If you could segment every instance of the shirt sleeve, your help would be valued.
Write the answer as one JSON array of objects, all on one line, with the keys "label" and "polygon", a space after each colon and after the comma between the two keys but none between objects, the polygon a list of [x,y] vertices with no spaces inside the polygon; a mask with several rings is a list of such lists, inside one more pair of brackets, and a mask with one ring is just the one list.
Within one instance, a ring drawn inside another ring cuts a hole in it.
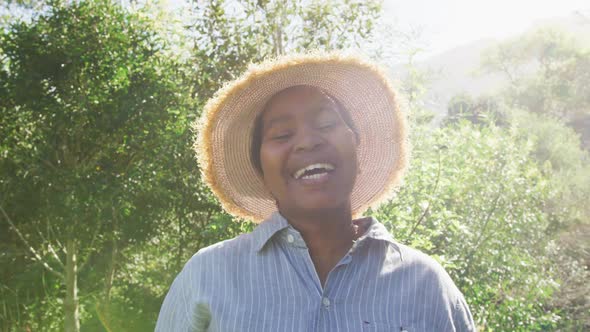
[{"label": "shirt sleeve", "polygon": [[454,324],[456,331],[460,332],[467,331],[476,331],[476,327],[471,313],[467,304],[462,294],[457,300],[454,307],[453,314],[453,318]]},{"label": "shirt sleeve", "polygon": [[185,332],[203,332],[207,330],[211,318],[209,307],[202,299],[202,295],[200,291],[202,288],[202,279],[200,271],[201,268],[193,257],[176,278],[173,283],[162,305],[156,325],[155,332],[162,332],[174,331]]}]

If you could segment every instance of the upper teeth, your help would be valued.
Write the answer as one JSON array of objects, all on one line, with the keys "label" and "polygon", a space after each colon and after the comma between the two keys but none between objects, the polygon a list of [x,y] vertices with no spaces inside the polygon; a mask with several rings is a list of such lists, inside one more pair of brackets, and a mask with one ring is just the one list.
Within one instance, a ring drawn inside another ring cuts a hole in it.
[{"label": "upper teeth", "polygon": [[295,172],[293,176],[297,179],[301,178],[301,177],[306,171],[310,171],[316,169],[325,169],[329,171],[333,170],[334,166],[330,164],[324,163],[316,163],[302,168]]}]

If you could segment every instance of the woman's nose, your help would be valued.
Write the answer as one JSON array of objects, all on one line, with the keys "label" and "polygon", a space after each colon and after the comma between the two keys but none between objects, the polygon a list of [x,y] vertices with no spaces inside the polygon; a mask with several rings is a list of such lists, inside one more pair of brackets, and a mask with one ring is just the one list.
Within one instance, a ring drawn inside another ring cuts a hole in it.
[{"label": "woman's nose", "polygon": [[311,151],[317,148],[322,145],[322,139],[317,131],[313,128],[306,126],[300,129],[297,134],[295,138],[295,144],[294,151]]}]

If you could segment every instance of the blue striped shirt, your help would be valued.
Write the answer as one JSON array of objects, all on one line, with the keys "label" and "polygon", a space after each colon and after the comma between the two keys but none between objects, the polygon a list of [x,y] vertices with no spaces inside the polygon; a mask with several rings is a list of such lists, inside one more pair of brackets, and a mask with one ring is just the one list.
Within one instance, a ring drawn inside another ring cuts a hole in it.
[{"label": "blue striped shirt", "polygon": [[249,233],[201,249],[190,259],[173,283],[163,303],[155,331],[414,331],[475,331],[473,319],[463,296],[441,266],[427,255],[396,242],[383,225],[372,217],[365,233],[356,240],[349,251],[329,273],[324,286],[322,286],[304,241],[299,232],[294,228],[277,212]]}]

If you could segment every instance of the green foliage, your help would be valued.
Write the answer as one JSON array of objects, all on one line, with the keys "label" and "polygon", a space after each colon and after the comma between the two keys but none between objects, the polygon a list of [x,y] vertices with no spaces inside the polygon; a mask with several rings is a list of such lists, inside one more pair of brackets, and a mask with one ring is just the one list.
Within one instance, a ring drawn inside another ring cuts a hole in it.
[{"label": "green foliage", "polygon": [[[34,264],[45,263],[54,275],[63,277],[72,266],[65,264],[66,242],[73,241],[76,245],[80,271],[82,292],[101,292],[101,285],[85,282],[85,277],[103,279],[105,271],[86,274],[83,268],[97,256],[109,255],[115,241],[119,249],[138,241],[143,241],[153,234],[157,220],[163,215],[167,193],[159,184],[166,176],[166,164],[159,164],[164,140],[176,138],[180,111],[186,107],[187,93],[180,84],[174,60],[163,56],[161,52],[165,44],[141,15],[129,13],[109,1],[96,1],[62,5],[56,2],[49,12],[30,23],[16,22],[0,38],[0,47],[2,51],[0,141],[0,203],[28,243],[16,237],[14,228],[9,231],[2,215],[3,241],[13,244],[13,255],[3,257],[3,264],[13,261],[22,266],[30,266],[31,255],[35,250]],[[27,268],[3,271],[6,290],[1,298],[14,299],[9,290],[19,293],[22,276],[30,273]],[[35,297],[39,290],[30,289],[27,302],[21,302],[15,312],[35,310]],[[29,321],[31,328],[51,325],[43,321]],[[50,281],[55,284],[66,283],[64,278]],[[51,296],[65,296],[60,292],[50,292]],[[14,315],[2,319],[15,320]]]},{"label": "green foliage", "polygon": [[460,94],[453,97],[449,102],[447,116],[443,124],[455,123],[463,119],[475,124],[488,124],[493,123],[499,126],[505,126],[507,123],[507,116],[505,108],[501,105],[500,101],[492,97],[480,97],[475,100],[470,96],[466,94]]},{"label": "green foliage", "polygon": [[455,125],[441,128],[419,140],[414,140],[413,164],[403,186],[395,199],[374,214],[387,225],[398,240],[433,255],[443,264],[465,294],[478,323],[485,330],[537,330],[552,327],[559,318],[556,312],[548,311],[545,305],[558,285],[546,269],[549,262],[545,248],[550,239],[545,232],[549,223],[549,216],[543,210],[550,193],[547,171],[527,157],[533,146],[527,139],[520,138],[516,132],[491,125],[483,127],[460,121]]},{"label": "green foliage", "polygon": [[589,290],[587,285],[589,256],[585,244],[590,233],[588,226],[590,211],[587,202],[590,195],[590,157],[588,153],[590,134],[588,123],[590,116],[590,73],[590,50],[568,35],[554,29],[540,29],[535,32],[501,44],[485,53],[482,63],[484,69],[493,72],[501,72],[507,77],[510,83],[501,96],[505,102],[513,107],[509,122],[520,129],[520,136],[529,139],[533,146],[528,156],[550,171],[549,186],[551,190],[543,207],[549,218],[550,224],[546,232],[555,238],[549,249],[551,263],[547,266],[560,284],[559,290],[547,304],[554,311],[560,313],[561,319],[557,328],[564,330],[587,330],[590,325],[588,318],[589,299],[579,294],[587,294]]},{"label": "green foliage", "polygon": [[373,22],[380,13],[380,0],[363,1],[343,0],[326,2],[316,1],[305,3],[298,1],[279,1],[239,0],[230,4],[224,0],[215,0],[207,2],[194,2],[192,10],[195,20],[189,25],[189,29],[194,36],[193,62],[197,64],[194,83],[195,93],[201,101],[207,100],[218,88],[222,83],[231,79],[243,71],[249,63],[259,61],[265,58],[293,52],[317,49],[337,49],[358,47],[362,40],[368,38],[373,29]]},{"label": "green foliage", "polygon": [[590,254],[588,247],[590,207],[585,203],[590,196],[590,155],[581,146],[579,136],[572,128],[566,126],[555,118],[523,112],[515,112],[514,121],[521,129],[521,135],[528,137],[534,145],[530,157],[551,170],[549,186],[552,189],[543,209],[550,215],[550,226],[547,232],[554,235],[554,242],[549,246],[550,258],[553,263],[550,268],[560,283],[559,289],[548,305],[559,311],[562,318],[559,327],[564,330],[586,330],[590,325],[587,313],[590,304],[583,294],[587,294],[590,290],[587,280],[589,276],[588,265]]},{"label": "green foliage", "polygon": [[534,146],[529,156],[539,163],[552,169],[552,174],[550,185],[553,191],[545,209],[556,216],[553,227],[564,229],[578,223],[587,222],[590,215],[590,207],[582,203],[590,197],[590,158],[588,151],[582,150],[579,136],[574,130],[553,117],[515,111],[512,122],[521,129],[521,134],[531,140]]},{"label": "green foliage", "polygon": [[501,44],[483,53],[482,68],[488,72],[500,72],[509,80],[510,85],[505,94],[506,98],[512,105],[537,113],[546,114],[563,118],[569,118],[590,112],[590,50],[581,48],[575,39],[558,30],[552,29],[539,29],[533,33],[519,37]]},{"label": "green foliage", "polygon": [[303,20],[302,34],[296,39],[300,39],[300,49],[340,49],[350,47],[360,48],[362,44],[371,34],[381,9],[381,2],[373,0],[369,1],[347,0],[326,2],[326,1],[313,0],[307,7],[302,9],[300,14]]}]

